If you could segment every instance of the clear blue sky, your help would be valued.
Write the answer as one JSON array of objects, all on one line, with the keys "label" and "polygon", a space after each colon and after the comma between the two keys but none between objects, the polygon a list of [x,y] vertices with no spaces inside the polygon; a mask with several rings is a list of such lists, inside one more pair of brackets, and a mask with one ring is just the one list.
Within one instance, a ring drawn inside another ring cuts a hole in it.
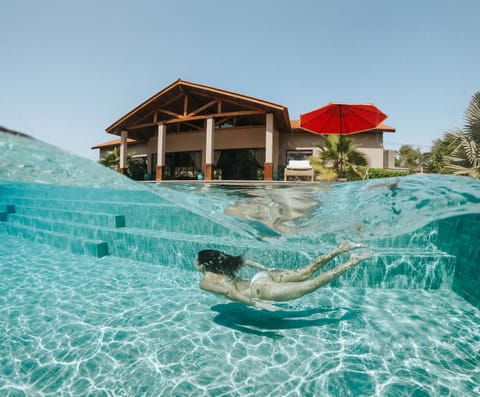
[{"label": "clear blue sky", "polygon": [[463,114],[473,94],[480,90],[480,0],[347,0],[341,1],[311,0],[231,0],[150,0],[55,0],[13,0],[2,2],[0,32],[0,125],[24,132],[77,154],[94,159],[99,155],[89,147],[113,138],[104,132],[105,128],[136,106],[178,78],[265,99],[288,106],[291,119],[331,101],[374,103],[389,116],[386,122],[398,131],[385,137],[385,147],[395,149],[401,144],[410,144],[424,151],[448,129],[463,126]]}]

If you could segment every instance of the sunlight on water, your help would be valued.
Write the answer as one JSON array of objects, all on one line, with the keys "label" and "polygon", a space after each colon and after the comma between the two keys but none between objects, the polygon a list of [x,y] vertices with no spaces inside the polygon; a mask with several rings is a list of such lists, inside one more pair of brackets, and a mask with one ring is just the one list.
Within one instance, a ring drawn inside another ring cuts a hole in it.
[{"label": "sunlight on water", "polygon": [[101,259],[77,256],[33,243],[27,244],[7,236],[0,241],[1,264],[0,273],[0,395],[59,395],[163,395],[236,396],[317,395],[326,396],[351,395],[360,396],[413,395],[475,395],[478,391],[479,368],[478,359],[480,312],[449,290],[412,290],[344,288],[325,288],[296,302],[292,309],[273,313],[260,312],[198,290],[198,277],[193,272],[108,257]]},{"label": "sunlight on water", "polygon": [[[0,133],[0,378],[0,396],[142,396],[467,396],[480,395],[480,310],[452,290],[455,285],[476,290],[468,274],[478,274],[478,237],[480,213],[480,182],[471,179],[446,176],[424,176],[341,184],[223,186],[203,184],[141,185],[87,160],[77,158],[37,141]],[[367,242],[375,256],[328,286],[306,297],[281,305],[282,310],[273,313],[255,310],[198,289],[200,274],[193,271],[192,260],[197,250],[209,247],[223,249],[272,266],[293,267],[302,264],[346,238]],[[100,241],[108,245],[108,256],[81,251]]]}]

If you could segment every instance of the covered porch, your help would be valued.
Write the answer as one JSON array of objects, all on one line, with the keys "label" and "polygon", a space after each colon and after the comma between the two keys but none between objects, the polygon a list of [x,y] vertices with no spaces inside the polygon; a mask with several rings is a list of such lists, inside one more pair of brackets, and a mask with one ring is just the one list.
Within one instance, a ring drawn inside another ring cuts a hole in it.
[{"label": "covered porch", "polygon": [[107,128],[107,133],[120,135],[120,172],[125,172],[127,165],[127,147],[129,139],[133,139],[145,149],[149,174],[159,181],[169,179],[233,179],[252,180],[257,179],[272,180],[278,169],[279,134],[290,132],[290,122],[287,108],[281,105],[235,93],[181,80],[178,80],[138,106]]}]

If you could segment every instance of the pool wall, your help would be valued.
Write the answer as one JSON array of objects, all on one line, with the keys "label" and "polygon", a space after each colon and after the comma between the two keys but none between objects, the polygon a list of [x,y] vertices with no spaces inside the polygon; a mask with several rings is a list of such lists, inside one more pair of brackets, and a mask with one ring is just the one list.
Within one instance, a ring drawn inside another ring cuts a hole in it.
[{"label": "pool wall", "polygon": [[475,306],[480,307],[480,262],[480,215],[475,214],[455,217],[439,221],[438,234],[438,247],[456,257],[456,265],[452,288],[457,293]]}]

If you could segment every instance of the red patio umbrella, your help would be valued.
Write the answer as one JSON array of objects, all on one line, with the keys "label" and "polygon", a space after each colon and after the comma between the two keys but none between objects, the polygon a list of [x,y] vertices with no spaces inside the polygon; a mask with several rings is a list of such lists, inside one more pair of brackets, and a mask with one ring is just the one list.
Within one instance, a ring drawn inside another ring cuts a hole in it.
[{"label": "red patio umbrella", "polygon": [[[334,103],[330,103],[322,107],[300,116],[300,127],[318,134],[339,134],[341,140],[343,134],[351,134],[373,129],[388,117],[373,104],[356,104]],[[340,152],[340,171],[343,172],[343,163],[342,152]]]},{"label": "red patio umbrella", "polygon": [[300,116],[300,126],[305,129],[318,134],[350,134],[373,129],[386,119],[387,115],[382,112],[373,104],[354,104],[330,103],[322,107]]}]

